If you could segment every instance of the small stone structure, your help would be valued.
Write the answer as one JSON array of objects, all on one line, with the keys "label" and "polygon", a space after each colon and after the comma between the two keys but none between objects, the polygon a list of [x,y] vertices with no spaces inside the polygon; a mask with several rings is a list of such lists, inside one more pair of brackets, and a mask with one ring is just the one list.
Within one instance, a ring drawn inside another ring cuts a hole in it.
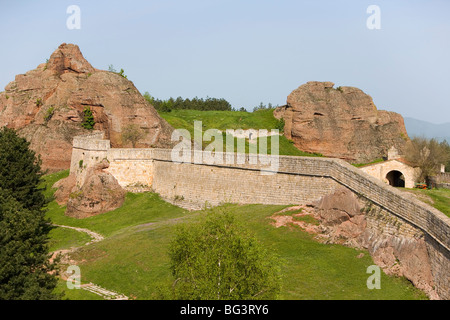
[{"label": "small stone structure", "polygon": [[[427,253],[426,263],[430,268],[432,275],[431,283],[425,284],[429,288],[433,288],[429,296],[450,300],[450,218],[434,208],[418,200],[413,196],[390,186],[374,177],[340,159],[313,157],[279,156],[279,165],[277,170],[270,175],[261,174],[269,169],[253,160],[254,154],[246,154],[244,163],[240,164],[236,161],[238,154],[232,153],[218,153],[224,160],[222,165],[196,161],[192,154],[188,162],[176,162],[172,160],[172,149],[111,149],[109,140],[104,140],[102,132],[74,138],[71,168],[71,173],[76,175],[77,184],[82,185],[86,178],[87,168],[105,159],[109,160],[109,166],[105,171],[110,172],[122,187],[133,191],[137,188],[152,190],[168,201],[186,208],[196,209],[210,205],[218,205],[222,203],[261,204],[307,204],[315,202],[343,187],[369,203],[371,215],[365,214],[372,233],[373,252],[388,245],[394,245],[396,251],[416,258],[415,243],[423,243]],[[388,243],[384,240],[387,236],[395,240]],[[393,166],[395,159],[387,162]]]},{"label": "small stone structure", "polygon": [[371,164],[360,167],[361,170],[370,175],[392,186],[397,187],[414,188],[416,180],[420,173],[420,169],[412,166],[398,154],[397,148],[393,147],[388,152],[388,160],[386,161]]},{"label": "small stone structure", "polygon": [[440,174],[436,176],[436,185],[439,189],[440,188],[450,189],[450,172],[441,172]]},{"label": "small stone structure", "polygon": [[275,135],[279,135],[280,133],[273,130],[268,131],[270,130],[249,129],[245,130],[241,129],[227,129],[226,132],[227,135],[231,135],[236,138],[241,139],[248,139],[250,143],[251,142],[256,142],[257,138],[265,137],[269,137]]}]

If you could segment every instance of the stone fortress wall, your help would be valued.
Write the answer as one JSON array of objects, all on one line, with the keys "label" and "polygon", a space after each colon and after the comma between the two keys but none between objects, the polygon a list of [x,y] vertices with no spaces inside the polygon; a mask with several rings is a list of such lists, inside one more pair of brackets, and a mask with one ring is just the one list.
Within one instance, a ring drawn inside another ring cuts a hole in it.
[{"label": "stone fortress wall", "polygon": [[[237,164],[236,154],[221,153],[223,164],[209,164],[191,155],[191,161],[180,163],[173,162],[170,149],[118,149],[110,148],[109,140],[103,140],[102,134],[93,134],[74,138],[71,168],[71,173],[77,174],[77,184],[82,185],[87,167],[106,158],[110,163],[110,167],[105,169],[117,179],[120,185],[129,190],[142,189],[152,190],[168,201],[193,209],[222,203],[261,204],[309,204],[333,192],[337,187],[344,186],[381,209],[395,221],[407,226],[404,230],[413,230],[411,237],[421,234],[426,242],[436,292],[442,299],[450,299],[450,218],[434,208],[417,200],[414,196],[400,191],[352,166],[343,160],[337,159],[308,157],[280,156],[278,170],[271,172],[268,166],[253,163],[255,155],[245,155],[245,163]],[[395,232],[400,229],[380,223],[372,223],[380,228],[379,232]],[[235,160],[227,164],[230,156]]]}]

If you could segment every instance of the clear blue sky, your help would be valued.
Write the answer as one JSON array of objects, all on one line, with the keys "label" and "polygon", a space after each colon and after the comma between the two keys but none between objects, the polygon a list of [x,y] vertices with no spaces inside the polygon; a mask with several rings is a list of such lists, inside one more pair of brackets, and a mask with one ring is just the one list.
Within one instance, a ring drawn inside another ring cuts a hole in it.
[{"label": "clear blue sky", "polygon": [[[96,68],[105,69],[112,63],[116,69],[123,68],[128,77],[143,94],[147,90],[154,96],[163,99],[180,96],[187,98],[207,96],[226,99],[236,108],[245,107],[250,110],[261,102],[283,105],[290,92],[307,81],[332,81],[338,86],[355,86],[372,96],[378,109],[394,111],[406,116],[437,123],[450,122],[449,88],[450,72],[450,1],[442,0],[415,1],[315,0],[267,1],[263,0],[143,1],[65,1],[1,1],[0,2],[0,28],[2,32],[0,56],[0,87],[4,88],[17,74],[24,73],[45,61],[62,42],[77,44],[88,61]],[[381,30],[370,30],[366,27],[367,7],[373,3],[381,8]],[[78,5],[81,10],[81,30],[69,30],[66,26],[67,15],[66,10],[69,5]]]}]

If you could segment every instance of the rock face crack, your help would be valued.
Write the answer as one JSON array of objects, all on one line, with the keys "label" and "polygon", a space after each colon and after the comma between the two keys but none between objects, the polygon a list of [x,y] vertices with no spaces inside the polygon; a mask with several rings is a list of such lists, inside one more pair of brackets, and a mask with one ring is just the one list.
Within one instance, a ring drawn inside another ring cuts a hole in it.
[{"label": "rock face crack", "polygon": [[[142,130],[142,137],[135,146],[139,148],[159,147],[170,148],[175,144],[171,140],[172,128],[141,95],[132,82],[111,72],[95,69],[83,56],[78,46],[63,43],[51,55],[47,63],[40,64],[37,68],[22,75],[17,75],[14,81],[10,82],[0,94],[0,127],[6,125],[17,130],[21,136],[31,142],[30,147],[41,156],[43,169],[52,172],[69,169],[71,161],[71,140],[76,136],[90,132],[81,126],[83,108],[90,105],[93,110],[95,123],[93,129],[103,131],[114,146],[121,147],[131,147],[132,143],[122,139],[123,129],[130,126],[149,129]],[[51,108],[51,116],[45,112]],[[39,98],[42,103],[35,103]]]},{"label": "rock face crack", "polygon": [[301,86],[292,92],[287,99],[287,105],[276,108],[273,115],[277,118],[283,118],[285,122],[284,133],[287,138],[293,140],[295,145],[303,151],[322,154],[329,157],[341,158],[353,162],[361,163],[373,161],[386,155],[388,150],[393,146],[402,153],[406,145],[408,138],[402,115],[392,112],[377,110],[371,97],[358,88],[350,87],[339,87],[335,90],[333,82],[316,82],[312,81]]}]

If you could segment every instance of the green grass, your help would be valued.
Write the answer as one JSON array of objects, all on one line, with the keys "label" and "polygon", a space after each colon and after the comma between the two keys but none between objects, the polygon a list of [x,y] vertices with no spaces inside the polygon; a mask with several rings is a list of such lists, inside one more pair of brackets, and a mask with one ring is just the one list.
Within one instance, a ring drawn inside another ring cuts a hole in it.
[{"label": "green grass", "polygon": [[[284,207],[276,206],[250,205],[243,206],[229,205],[225,208],[232,212],[252,231],[263,244],[278,255],[283,262],[283,289],[280,299],[422,299],[426,297],[404,279],[381,275],[381,290],[368,290],[366,284],[368,274],[366,274],[367,267],[374,263],[367,252],[338,245],[326,245],[317,242],[307,233],[291,228],[276,228],[270,224],[269,216]],[[203,217],[207,211],[199,211],[189,214],[185,219],[162,221],[151,225],[134,227],[81,250],[74,257],[78,260],[85,259],[80,265],[84,277],[107,288],[141,299],[157,299],[158,286],[168,286],[173,281],[169,271],[169,259],[167,255],[167,248],[177,223],[191,223]],[[363,258],[356,258],[362,252],[366,253]]]},{"label": "green grass", "polygon": [[194,121],[202,121],[203,128],[204,130],[212,128],[220,130],[231,129],[275,129],[279,121],[273,116],[273,109],[266,109],[253,112],[225,111],[208,111],[186,110],[173,110],[170,112],[162,112],[159,114],[175,128],[187,128],[193,135]]},{"label": "green grass", "polygon": [[[156,193],[146,193],[127,193],[123,206],[115,210],[95,216],[83,219],[78,219],[69,217],[64,214],[66,207],[58,205],[55,201],[50,202],[48,206],[47,216],[54,224],[85,228],[99,233],[104,236],[108,236],[116,232],[125,228],[137,225],[175,218],[183,216],[187,211],[163,201]],[[51,197],[55,190],[50,187],[58,180],[68,176],[68,170],[44,176],[43,186],[47,188],[45,193],[47,197]]]},{"label": "green grass", "polygon": [[85,233],[70,229],[66,228],[56,227],[50,231],[50,238],[49,247],[51,252],[63,249],[68,249],[74,247],[79,247],[85,244],[91,240],[91,237]]},{"label": "green grass", "polygon": [[371,162],[367,163],[363,163],[353,164],[353,166],[358,167],[362,167],[364,166],[373,164],[385,161],[383,158],[378,158],[380,159],[377,159]]},{"label": "green grass", "polygon": [[80,219],[72,218],[64,215],[65,207],[55,206],[49,206],[48,216],[55,224],[86,228],[99,233],[104,236],[109,236],[123,229],[137,225],[156,222],[179,217],[184,215],[186,211],[178,207],[172,205],[162,200],[157,194],[148,192],[135,194],[131,193],[127,193],[125,201],[122,207],[112,211],[88,218]]},{"label": "green grass", "polygon": [[431,197],[434,203],[433,206],[445,214],[450,217],[450,189],[433,189],[431,190],[423,190],[427,195]]},{"label": "green grass", "polygon": [[[186,110],[173,110],[170,112],[162,112],[158,113],[175,129],[184,129],[188,130],[193,140],[195,132],[194,127],[194,121],[202,121],[202,133],[209,129],[216,129],[222,131],[223,147],[223,151],[227,151],[225,129],[241,129],[245,130],[250,129],[265,129],[270,130],[276,128],[279,122],[273,115],[273,109],[265,109],[252,112],[226,111],[208,111]],[[283,136],[279,136],[279,155],[306,156],[321,156],[318,154],[313,154],[301,151],[294,146],[293,141],[289,140]],[[231,151],[237,151],[237,139],[234,138]],[[245,153],[249,153],[249,143],[247,139],[245,142]],[[268,154],[270,154],[271,138],[269,137],[267,142]],[[203,141],[203,148],[209,145],[211,141]]]},{"label": "green grass", "polygon": [[98,295],[82,289],[68,289],[67,286],[66,281],[65,281],[61,279],[58,282],[57,286],[55,289],[55,293],[62,294],[63,294],[62,299],[63,300],[103,300],[103,298]]},{"label": "green grass", "polygon": [[319,221],[312,216],[310,215],[304,215],[302,216],[295,216],[294,215],[293,220],[298,221],[300,221],[308,223],[314,225],[319,225],[320,223]]},{"label": "green grass", "polygon": [[[220,210],[220,208],[189,212],[167,203],[154,193],[128,194],[124,204],[120,209],[101,215],[81,220],[65,217],[63,208],[50,202],[48,215],[55,223],[83,227],[96,231],[106,236],[104,240],[79,249],[71,257],[78,261],[81,271],[82,283],[91,282],[136,299],[157,299],[158,287],[169,285],[173,281],[169,269],[168,245],[174,234],[175,226],[181,223],[192,223],[203,218],[209,210]],[[368,276],[366,268],[374,263],[367,251],[362,251],[338,245],[328,245],[317,242],[311,235],[298,229],[286,227],[274,228],[269,217],[286,206],[262,205],[224,205],[223,207],[237,216],[247,228],[251,230],[263,244],[278,255],[282,261],[283,287],[280,299],[425,299],[425,295],[403,278],[392,277],[382,274],[381,283],[381,290],[369,290],[366,285]],[[61,282],[57,289],[66,291],[66,299],[93,299],[92,294],[84,290],[66,290]],[[52,233],[53,247],[64,246],[71,242],[63,234]],[[50,186],[55,178],[64,174],[46,176],[47,185]],[[357,258],[361,252],[365,253],[363,258]]]},{"label": "green grass", "polygon": [[424,202],[427,203],[445,214],[450,217],[450,189],[422,189],[417,188],[413,189],[401,189],[405,191],[414,193],[420,196],[419,199]]}]

